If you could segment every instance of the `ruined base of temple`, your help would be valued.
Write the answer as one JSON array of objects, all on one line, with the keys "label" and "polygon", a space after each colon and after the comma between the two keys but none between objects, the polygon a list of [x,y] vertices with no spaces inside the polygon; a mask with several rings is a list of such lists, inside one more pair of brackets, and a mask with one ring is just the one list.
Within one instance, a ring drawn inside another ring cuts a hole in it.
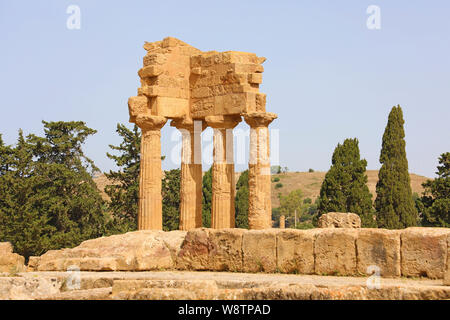
[{"label": "ruined base of temple", "polygon": [[27,266],[23,265],[23,258],[13,253],[10,245],[1,246],[0,273],[0,299],[450,299],[450,275],[449,268],[450,228],[410,228],[402,230],[333,228],[304,230],[284,229],[251,230],[237,229],[208,229],[202,228],[185,231],[140,231],[89,240],[72,249],[51,250],[39,257],[30,257]]}]

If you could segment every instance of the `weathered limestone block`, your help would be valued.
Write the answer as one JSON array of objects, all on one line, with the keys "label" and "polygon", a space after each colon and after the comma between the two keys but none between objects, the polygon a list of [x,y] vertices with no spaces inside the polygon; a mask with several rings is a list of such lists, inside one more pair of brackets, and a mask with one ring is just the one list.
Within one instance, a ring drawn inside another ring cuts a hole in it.
[{"label": "weathered limestone block", "polygon": [[446,285],[450,286],[450,235],[448,235],[447,240],[447,260],[446,271],[444,277],[444,285]]},{"label": "weathered limestone block", "polygon": [[32,262],[34,270],[45,271],[65,271],[71,268],[78,268],[82,271],[137,271],[167,269],[174,269],[177,255],[186,232],[180,231],[162,232],[164,231],[137,231],[119,235],[99,238],[85,241],[73,249],[51,250],[38,258],[33,258]]},{"label": "weathered limestone block", "polygon": [[203,229],[193,229],[188,232],[179,252],[177,262],[177,268],[184,270],[203,270],[226,271],[242,271],[242,240],[245,229]]},{"label": "weathered limestone block", "polygon": [[369,229],[361,228],[358,233],[358,237],[356,241],[357,255],[357,265],[358,273],[363,274],[372,274],[378,270],[379,270],[382,277],[397,277],[401,276],[400,260],[400,231],[396,230],[376,229]]},{"label": "weathered limestone block", "polygon": [[276,272],[277,262],[276,251],[277,231],[272,229],[266,229],[264,230],[250,230],[244,233],[242,245],[243,259],[243,272]]},{"label": "weathered limestone block", "polygon": [[320,228],[361,228],[361,219],[357,214],[351,213],[330,212],[322,215],[319,219],[318,224],[319,229]]},{"label": "weathered limestone block", "polygon": [[315,273],[320,275],[324,274],[329,275],[355,275],[357,272],[356,245],[356,241],[358,234],[357,230],[348,228],[344,229],[325,229],[318,231],[315,242],[314,253],[315,251]]},{"label": "weathered limestone block", "polygon": [[314,230],[304,230],[286,229],[277,233],[277,267],[280,272],[287,273],[310,274],[314,273],[314,239],[317,232]]},{"label": "weathered limestone block", "polygon": [[19,254],[13,253],[13,248],[10,242],[0,242],[0,272],[4,272],[13,273],[20,272],[24,270],[24,257],[20,256]]},{"label": "weathered limestone block", "polygon": [[401,253],[402,257],[401,262],[401,268],[402,276],[411,276],[416,277],[423,276],[431,278],[443,279],[446,268],[447,254],[447,239],[450,232],[450,228],[423,228],[415,227],[405,229],[401,234]]}]

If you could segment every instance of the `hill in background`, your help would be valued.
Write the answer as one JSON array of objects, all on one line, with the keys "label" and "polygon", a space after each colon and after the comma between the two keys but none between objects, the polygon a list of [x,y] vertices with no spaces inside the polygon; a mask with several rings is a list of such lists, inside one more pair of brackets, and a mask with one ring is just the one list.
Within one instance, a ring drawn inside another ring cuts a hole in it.
[{"label": "hill in background", "polygon": [[[326,172],[291,172],[287,173],[272,175],[272,180],[277,177],[281,180],[277,182],[272,182],[272,206],[275,208],[279,206],[278,194],[286,195],[292,191],[297,189],[301,189],[305,198],[308,197],[314,200],[315,198],[319,196],[320,188],[325,176]],[[423,191],[421,184],[430,178],[410,173],[412,192],[417,192],[420,196]],[[369,189],[372,194],[372,200],[374,200],[376,195],[375,190],[376,184],[378,180],[378,170],[368,170],[366,173],[368,177],[368,185]],[[104,188],[109,182],[105,175],[102,174],[94,179],[104,199],[108,199],[108,197],[104,192]],[[283,184],[281,188],[274,188],[279,183]],[[236,173],[236,183],[240,174],[241,173]]]}]

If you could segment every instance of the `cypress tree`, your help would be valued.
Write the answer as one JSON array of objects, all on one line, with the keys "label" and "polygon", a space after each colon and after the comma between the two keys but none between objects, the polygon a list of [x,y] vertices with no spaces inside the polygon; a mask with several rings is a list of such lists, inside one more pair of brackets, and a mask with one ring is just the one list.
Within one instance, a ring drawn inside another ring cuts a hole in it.
[{"label": "cypress tree", "polygon": [[377,223],[379,227],[391,229],[403,228],[417,225],[418,213],[413,200],[405,148],[405,143],[404,122],[402,110],[400,106],[394,106],[389,115],[388,122],[383,135],[380,162],[383,165],[379,171],[379,179],[376,186],[377,197],[375,201],[375,206],[377,213]]},{"label": "cypress tree", "polygon": [[360,159],[360,153],[357,138],[353,139],[346,139],[342,145],[340,143],[335,149],[332,158],[332,164],[326,175],[321,187],[319,199],[318,214],[315,221],[323,214],[329,212],[351,212],[360,215],[363,226],[370,227],[374,226],[374,221],[372,217],[373,207],[371,197],[372,197],[367,186],[367,177],[365,173],[367,164],[366,159]]}]

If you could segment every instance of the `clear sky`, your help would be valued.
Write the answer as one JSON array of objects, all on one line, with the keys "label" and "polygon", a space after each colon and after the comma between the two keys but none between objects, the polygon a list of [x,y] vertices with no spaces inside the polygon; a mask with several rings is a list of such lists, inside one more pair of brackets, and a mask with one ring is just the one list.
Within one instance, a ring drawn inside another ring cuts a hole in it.
[{"label": "clear sky", "polygon": [[[43,134],[41,120],[81,120],[99,132],[86,143],[85,151],[102,170],[114,169],[114,163],[105,156],[109,145],[121,141],[115,132],[116,123],[128,123],[127,98],[136,94],[139,83],[137,72],[142,65],[144,41],[153,42],[172,35],[204,51],[212,50],[223,51],[232,50],[253,52],[267,58],[261,91],[267,94],[267,109],[280,115],[270,128],[279,130],[279,162],[291,171],[328,170],[335,145],[346,138],[357,137],[360,143],[361,156],[368,160],[368,169],[378,169],[382,136],[391,107],[400,103],[405,116],[406,147],[410,171],[433,178],[439,154],[450,151],[450,1],[387,0],[235,1],[158,1],[42,0],[38,1],[0,0],[0,97],[1,101],[0,132],[7,143],[15,143],[19,127],[27,133]],[[78,5],[81,11],[80,30],[69,30],[66,25],[68,5]],[[380,7],[381,30],[369,30],[365,24],[369,16],[366,11],[370,4]],[[163,129],[163,155],[171,152],[174,143],[171,139],[174,129],[167,124]],[[175,168],[176,164],[164,160],[163,168]],[[245,165],[237,165],[237,170],[245,169]],[[247,129],[243,123],[239,128]]]}]

